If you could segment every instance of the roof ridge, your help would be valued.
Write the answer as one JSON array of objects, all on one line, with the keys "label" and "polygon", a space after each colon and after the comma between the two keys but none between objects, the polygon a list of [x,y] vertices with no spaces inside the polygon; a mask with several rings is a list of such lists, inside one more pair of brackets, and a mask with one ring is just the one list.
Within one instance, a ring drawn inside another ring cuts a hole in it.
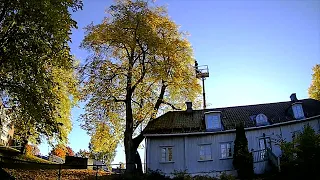
[{"label": "roof ridge", "polygon": [[[223,107],[211,108],[206,110],[217,109],[231,108],[244,107],[253,106],[266,105],[273,104],[288,103],[292,101],[280,101],[280,102],[264,103],[255,104],[243,105],[233,106]],[[310,100],[315,100],[311,98],[304,98],[306,99],[301,99],[297,101]],[[203,110],[202,108],[201,110]]]},{"label": "roof ridge", "polygon": [[[244,105],[232,106],[220,107],[205,109],[195,109],[192,111],[201,111],[205,110],[207,111],[220,109],[233,108],[246,107],[253,106],[266,105],[273,104],[288,103],[292,101],[280,101],[280,102],[264,103],[254,104]],[[174,110],[172,111],[173,110],[167,112],[185,112],[185,110]],[[310,98],[304,98],[306,99],[301,99],[297,101],[309,100],[313,100],[317,101],[317,100]]]}]

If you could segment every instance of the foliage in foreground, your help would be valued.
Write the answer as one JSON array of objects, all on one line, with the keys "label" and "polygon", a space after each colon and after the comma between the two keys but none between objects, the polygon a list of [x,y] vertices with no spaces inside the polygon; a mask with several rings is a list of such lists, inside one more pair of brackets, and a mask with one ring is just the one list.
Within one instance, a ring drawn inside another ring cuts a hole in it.
[{"label": "foliage in foreground", "polygon": [[254,174],[253,167],[253,157],[251,153],[249,152],[248,147],[248,142],[246,137],[244,128],[243,124],[239,124],[236,128],[236,138],[234,144],[234,149],[233,164],[238,173],[238,177],[241,179],[252,179]]},{"label": "foliage in foreground", "polygon": [[286,142],[285,140],[281,140],[280,145],[282,151],[281,164],[282,173],[288,175],[292,179],[302,179],[308,176],[313,177],[318,175],[318,167],[320,167],[320,135],[316,133],[314,129],[309,125],[305,125],[302,132],[294,134],[292,142]]},{"label": "foliage in foreground", "polygon": [[[94,137],[99,131],[100,126],[109,126],[103,129],[103,134],[113,137],[117,140],[123,139],[127,163],[126,170],[130,172],[135,171],[138,157],[137,148],[144,138],[140,132],[140,128],[159,115],[171,109],[182,109],[186,101],[195,101],[201,91],[201,88],[195,75],[193,53],[192,48],[186,37],[185,33],[180,32],[177,25],[171,20],[163,7],[152,6],[149,2],[142,0],[119,0],[108,9],[108,15],[101,24],[95,25],[91,24],[87,28],[87,34],[81,46],[91,52],[83,69],[84,87],[83,91],[84,99],[88,102],[85,107],[85,113],[81,117],[84,129]],[[105,141],[98,146],[113,147],[114,141]],[[142,167],[138,164],[137,168],[142,171]],[[92,144],[100,142],[93,139]],[[111,147],[109,151],[115,151]]]}]

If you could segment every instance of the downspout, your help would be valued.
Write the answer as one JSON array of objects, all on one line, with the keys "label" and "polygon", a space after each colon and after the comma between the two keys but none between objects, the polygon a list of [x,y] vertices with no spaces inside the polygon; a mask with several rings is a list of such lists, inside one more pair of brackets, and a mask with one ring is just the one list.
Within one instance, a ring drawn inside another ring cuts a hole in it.
[{"label": "downspout", "polygon": [[186,158],[187,156],[186,157],[187,153],[187,149],[186,145],[187,147],[186,142],[186,136],[184,136],[184,170],[187,171],[187,162]]},{"label": "downspout", "polygon": [[147,166],[148,162],[147,157],[148,159],[148,153],[147,155],[148,152],[147,147],[148,149],[148,144],[147,137],[145,137],[145,155],[144,153],[145,159],[145,164],[144,169],[145,167],[145,173],[147,173],[148,167]]}]

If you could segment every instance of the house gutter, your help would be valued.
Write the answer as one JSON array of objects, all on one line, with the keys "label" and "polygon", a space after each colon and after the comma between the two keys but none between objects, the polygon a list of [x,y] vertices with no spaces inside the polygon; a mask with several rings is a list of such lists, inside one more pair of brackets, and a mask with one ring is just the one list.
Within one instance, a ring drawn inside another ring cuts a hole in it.
[{"label": "house gutter", "polygon": [[[236,131],[235,129],[231,129],[231,130],[218,131],[212,132],[209,131],[205,132],[197,132],[183,133],[165,134],[144,134],[145,137],[154,137],[171,136],[181,136],[198,135],[216,134],[231,133],[232,133]],[[255,127],[251,127],[245,128],[246,131],[250,131],[259,129],[263,129],[275,127],[282,126],[282,125],[295,124],[297,123],[310,121],[315,119],[320,118],[320,115],[316,115],[318,116],[315,116],[299,120],[295,120],[284,122],[274,124],[270,125]]]}]

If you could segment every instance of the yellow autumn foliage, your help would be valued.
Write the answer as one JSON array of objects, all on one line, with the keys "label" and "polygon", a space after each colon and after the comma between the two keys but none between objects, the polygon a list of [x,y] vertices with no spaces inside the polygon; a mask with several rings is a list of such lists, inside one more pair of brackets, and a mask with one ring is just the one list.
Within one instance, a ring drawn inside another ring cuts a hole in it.
[{"label": "yellow autumn foliage", "polygon": [[309,95],[310,97],[315,99],[320,100],[320,64],[318,64],[313,67],[312,82],[309,88]]},{"label": "yellow autumn foliage", "polygon": [[[110,131],[117,138],[124,137],[125,148],[130,149],[131,154],[138,145],[129,142],[135,136],[139,134],[138,128],[145,125],[151,120],[169,110],[183,109],[186,101],[195,101],[197,106],[200,102],[198,97],[201,91],[201,87],[195,75],[193,51],[185,33],[180,31],[178,26],[174,21],[170,19],[165,8],[151,5],[144,1],[138,1],[122,0],[111,6],[108,11],[108,16],[104,19],[102,23],[95,25],[91,24],[86,28],[87,33],[81,47],[89,50],[90,54],[82,70],[84,79],[85,79],[82,92],[83,98],[87,103],[85,107],[86,112],[81,117],[84,123],[83,128],[96,139],[101,139],[99,134],[101,123],[110,127],[110,129],[104,128],[107,136]],[[126,150],[126,155],[130,152]]]}]

